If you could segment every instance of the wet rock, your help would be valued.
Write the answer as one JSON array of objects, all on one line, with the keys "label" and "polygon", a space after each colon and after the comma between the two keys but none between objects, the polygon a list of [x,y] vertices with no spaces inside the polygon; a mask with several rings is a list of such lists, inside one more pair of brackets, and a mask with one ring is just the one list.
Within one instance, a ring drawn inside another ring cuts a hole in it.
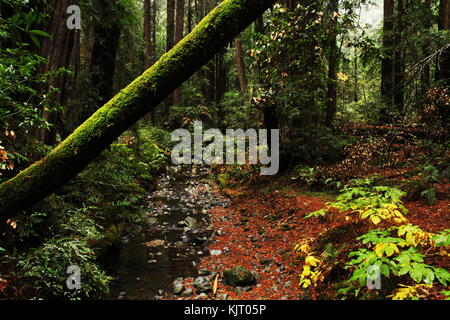
[{"label": "wet rock", "polygon": [[222,294],[218,294],[217,297],[218,300],[227,300],[228,298],[228,294],[224,293]]},{"label": "wet rock", "polygon": [[147,223],[151,225],[156,225],[158,223],[158,219],[153,217],[149,217],[148,219],[147,217]]},{"label": "wet rock", "polygon": [[200,269],[199,271],[198,269],[198,275],[201,276],[206,276],[210,275],[210,272],[209,271],[204,269]]},{"label": "wet rock", "polygon": [[188,297],[192,296],[193,292],[192,288],[187,288],[183,291],[182,296],[183,297]]},{"label": "wet rock", "polygon": [[210,292],[212,291],[212,287],[209,280],[205,277],[200,276],[195,279],[194,284],[193,284],[196,291],[196,293],[203,293]]},{"label": "wet rock", "polygon": [[220,250],[212,250],[211,249],[210,254],[213,255],[217,256],[222,254],[222,251]]},{"label": "wet rock", "polygon": [[247,270],[241,266],[237,266],[233,268],[225,270],[223,274],[224,278],[224,283],[235,287],[242,286],[248,286],[255,285],[257,281],[257,278],[253,272]]},{"label": "wet rock", "polygon": [[178,295],[182,293],[185,288],[184,287],[181,281],[174,281],[173,286],[173,293],[176,295]]},{"label": "wet rock", "polygon": [[196,236],[192,238],[192,242],[196,245],[201,245],[208,241],[208,240],[209,239],[204,236]]}]

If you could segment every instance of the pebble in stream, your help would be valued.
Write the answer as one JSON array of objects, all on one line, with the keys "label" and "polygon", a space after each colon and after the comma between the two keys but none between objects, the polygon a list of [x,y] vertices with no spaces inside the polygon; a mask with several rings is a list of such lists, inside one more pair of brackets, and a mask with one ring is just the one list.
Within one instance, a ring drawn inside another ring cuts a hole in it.
[{"label": "pebble in stream", "polygon": [[170,167],[160,179],[157,190],[148,196],[148,203],[146,208],[146,225],[138,235],[132,238],[127,237],[122,241],[122,245],[117,254],[111,258],[106,267],[107,273],[115,278],[111,285],[111,293],[108,299],[159,299],[166,293],[173,293],[173,279],[191,277],[197,274],[195,266],[202,255],[209,254],[205,246],[210,239],[212,230],[209,221],[209,210],[213,206],[226,206],[229,200],[215,193],[205,179],[208,174],[207,168],[200,168],[196,174],[190,168]]}]

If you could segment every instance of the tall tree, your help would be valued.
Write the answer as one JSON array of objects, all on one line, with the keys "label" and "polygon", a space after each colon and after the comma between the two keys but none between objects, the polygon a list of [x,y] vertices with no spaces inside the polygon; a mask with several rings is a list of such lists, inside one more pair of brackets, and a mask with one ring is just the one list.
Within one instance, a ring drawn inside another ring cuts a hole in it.
[{"label": "tall tree", "polygon": [[[450,48],[448,48],[439,56],[437,70],[437,80],[441,81],[445,87],[450,88]],[[442,30],[450,30],[450,0],[440,0],[440,4],[439,9],[440,9],[439,29]]]},{"label": "tall tree", "polygon": [[[38,74],[45,74],[49,72],[54,72],[62,68],[70,69],[69,67],[75,40],[79,31],[75,30],[68,30],[66,26],[66,13],[67,7],[74,2],[67,0],[52,0],[48,2],[48,10],[50,17],[45,30],[50,36],[50,38],[44,38],[39,49],[39,54],[46,59],[46,63],[41,64],[38,69]],[[61,115],[59,111],[43,111],[43,118],[53,125],[49,130],[42,129],[37,129],[35,133],[35,137],[46,144],[51,145],[56,144],[56,136],[58,132],[64,131],[64,126],[61,119]],[[51,76],[49,80],[39,88],[40,91],[47,92],[50,86],[59,90],[52,94],[51,100],[56,106],[60,105],[64,105],[67,99],[66,84],[68,78],[66,73],[61,73]]]},{"label": "tall tree", "polygon": [[[269,130],[268,143],[270,148],[271,144],[271,129],[279,129],[279,125],[278,116],[276,111],[276,107],[271,99],[263,99],[262,110],[264,125],[264,127]],[[255,33],[262,35],[264,35],[266,32],[264,25],[264,18],[262,14],[261,16],[256,19],[255,24]],[[258,63],[256,67],[257,73],[259,86],[263,88],[266,87],[266,81],[262,71]]]},{"label": "tall tree", "polygon": [[[316,108],[317,102],[316,96],[322,85],[316,71],[320,69],[320,47],[317,35],[317,30],[321,26],[316,22],[321,19],[320,15],[320,1],[312,0],[304,0],[300,2],[304,9],[301,16],[302,21],[299,35],[303,42],[302,46],[304,51],[299,53],[302,59],[301,70],[296,70],[299,72],[299,76],[305,79],[305,86],[303,89],[303,97],[299,104],[300,109],[298,115],[292,119],[298,135],[303,135],[311,125],[320,121],[323,123],[323,116],[318,113]],[[293,8],[300,1],[296,0],[292,3]]]},{"label": "tall tree", "polygon": [[189,38],[178,45],[135,80],[101,108],[44,158],[21,172],[13,178],[0,184],[0,218],[4,220],[33,205],[47,196],[74,177],[125,131],[142,117],[166,98],[173,90],[190,77],[203,65],[207,62],[222,48],[273,4],[276,0],[224,0],[218,8],[213,11],[194,29]]},{"label": "tall tree", "polygon": [[168,51],[174,46],[175,38],[175,0],[167,0],[167,16],[166,37],[166,51]]},{"label": "tall tree", "polygon": [[[183,0],[177,0],[176,5],[176,17],[175,38],[175,43],[177,43],[183,39],[184,33],[184,28],[185,6],[185,1]],[[180,105],[181,101],[181,88],[177,88],[174,92],[173,97],[173,105]]]},{"label": "tall tree", "polygon": [[338,56],[339,56],[337,44],[338,25],[337,20],[339,12],[339,0],[330,0],[330,9],[331,15],[329,41],[328,46],[329,50],[328,63],[328,82],[327,99],[326,106],[327,104],[326,115],[326,125],[331,128],[333,122],[337,107],[337,76]]},{"label": "tall tree", "polygon": [[397,0],[397,5],[395,17],[395,23],[394,40],[395,44],[394,49],[394,104],[396,108],[396,111],[402,114],[404,109],[404,91],[405,87],[404,82],[405,72],[404,49],[405,38],[406,33],[405,31],[406,25],[405,21],[406,11],[404,0]]},{"label": "tall tree", "polygon": [[[434,26],[431,19],[433,15],[431,3],[431,0],[424,0],[426,1],[420,2],[421,10],[428,19],[424,19],[424,29],[429,30]],[[431,85],[430,69],[430,65],[426,64],[423,68],[421,74],[422,96],[425,96]],[[422,48],[423,56],[427,56],[431,53],[429,46],[425,44]]]},{"label": "tall tree", "polygon": [[393,32],[394,30],[393,20],[394,12],[394,0],[384,0],[383,32],[383,48],[384,52],[382,61],[381,80],[381,95],[383,104],[380,113],[380,123],[388,123],[390,120],[390,113],[392,109],[393,102],[394,82],[393,76],[394,64],[393,56],[394,38]]},{"label": "tall tree", "polygon": [[[156,0],[144,0],[144,68],[147,69],[154,63],[155,59],[156,40],[155,37],[156,33],[155,12]],[[152,122],[154,117],[153,112],[149,112],[146,116],[146,120]]]},{"label": "tall tree", "polygon": [[82,120],[86,119],[113,96],[113,84],[116,62],[116,55],[118,47],[121,30],[121,12],[124,8],[114,2],[103,0],[96,0],[94,4],[96,12],[102,12],[102,16],[107,17],[101,20],[98,18],[94,19],[93,32],[94,43],[91,55],[91,59],[89,69],[89,79],[90,87],[95,91],[96,95],[95,104],[91,104],[84,106]]},{"label": "tall tree", "polygon": [[245,95],[247,91],[247,79],[245,69],[244,59],[242,47],[241,37],[239,36],[235,38],[235,55],[237,70],[239,83],[240,91],[242,96],[246,96]]},{"label": "tall tree", "polygon": [[193,11],[192,0],[187,0],[187,33],[189,33],[192,31],[193,25]]},{"label": "tall tree", "polygon": [[153,45],[153,30],[154,28],[152,15],[153,11],[153,0],[144,0],[144,42],[145,46],[144,65],[145,69],[149,68],[152,63],[154,58]]},{"label": "tall tree", "polygon": [[[201,86],[201,91],[207,105],[215,103],[216,81],[216,56],[201,70],[200,75],[202,85]],[[201,12],[199,17],[202,17],[212,10],[215,4],[216,0],[199,0]]]}]

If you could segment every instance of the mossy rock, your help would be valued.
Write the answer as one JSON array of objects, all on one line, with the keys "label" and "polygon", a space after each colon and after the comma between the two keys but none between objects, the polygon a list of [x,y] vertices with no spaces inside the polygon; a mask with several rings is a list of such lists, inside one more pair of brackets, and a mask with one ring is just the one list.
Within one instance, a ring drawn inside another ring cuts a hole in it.
[{"label": "mossy rock", "polygon": [[257,279],[257,278],[254,272],[249,271],[241,266],[237,266],[233,268],[225,270],[223,274],[224,278],[224,283],[230,285],[234,287],[243,286],[241,287],[247,286],[256,285]]}]

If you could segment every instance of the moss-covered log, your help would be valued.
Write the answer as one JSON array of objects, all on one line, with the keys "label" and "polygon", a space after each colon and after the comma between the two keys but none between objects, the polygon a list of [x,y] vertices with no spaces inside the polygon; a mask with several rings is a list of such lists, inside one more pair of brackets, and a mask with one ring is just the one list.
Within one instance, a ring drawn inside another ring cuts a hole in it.
[{"label": "moss-covered log", "polygon": [[214,56],[217,52],[250,24],[275,2],[275,0],[225,0],[200,22],[196,28],[158,61],[102,107],[45,157],[21,172],[16,176],[0,185],[0,218],[4,219],[9,218],[40,201],[74,177],[125,131],[142,117],[164,100],[172,91],[178,87]]}]

